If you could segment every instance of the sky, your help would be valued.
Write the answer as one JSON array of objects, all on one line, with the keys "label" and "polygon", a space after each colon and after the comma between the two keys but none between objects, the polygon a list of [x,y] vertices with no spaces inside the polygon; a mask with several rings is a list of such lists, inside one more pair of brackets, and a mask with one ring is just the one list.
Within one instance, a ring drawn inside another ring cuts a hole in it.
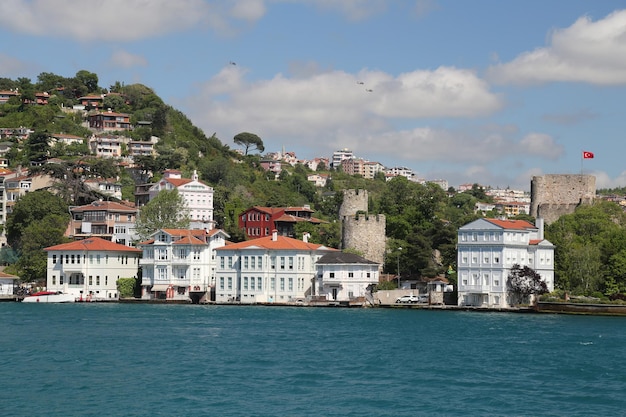
[{"label": "sky", "polygon": [[[266,152],[292,151],[300,159],[331,157],[334,150],[349,148],[356,156],[391,167],[407,167],[426,180],[446,179],[451,187],[468,184],[528,190],[533,176],[549,174],[594,174],[597,188],[626,187],[626,167],[622,161],[626,151],[626,85],[626,1],[538,0],[511,1],[491,0],[111,0],[104,1],[52,0],[1,0],[0,5],[0,78],[30,77],[34,83],[43,71],[71,78],[82,69],[98,74],[100,86],[107,88],[117,81],[126,84],[141,83],[153,89],[166,103],[186,114],[208,137],[215,133],[222,143],[236,149],[232,137],[241,132],[256,133],[263,141]],[[582,159],[583,152],[592,152],[594,157]]]}]

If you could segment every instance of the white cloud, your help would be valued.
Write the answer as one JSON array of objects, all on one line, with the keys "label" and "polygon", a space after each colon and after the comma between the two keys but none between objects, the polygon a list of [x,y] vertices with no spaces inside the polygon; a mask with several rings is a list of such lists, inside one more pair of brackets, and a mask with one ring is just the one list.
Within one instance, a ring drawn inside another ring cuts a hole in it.
[{"label": "white cloud", "polygon": [[132,54],[126,51],[120,50],[114,52],[111,56],[110,61],[110,65],[114,67],[121,68],[128,68],[140,66],[147,66],[148,62],[146,58],[140,55]]},{"label": "white cloud", "polygon": [[333,71],[292,78],[279,74],[272,79],[248,83],[244,80],[245,70],[238,66],[228,66],[201,87],[192,105],[188,106],[196,115],[201,124],[221,127],[228,130],[238,126],[250,126],[246,129],[273,135],[309,137],[313,134],[330,134],[346,129],[361,135],[375,128],[379,131],[396,119],[407,119],[480,116],[496,111],[503,105],[500,98],[488,90],[488,85],[469,71],[443,67],[431,72],[418,71],[394,77],[386,73],[363,70],[355,76],[341,71]]},{"label": "white cloud", "polygon": [[79,41],[104,40],[111,41],[129,41],[147,38],[173,32],[188,30],[211,22],[212,5],[202,0],[153,0],[149,1],[137,0],[110,0],[103,2],[68,0],[57,0],[53,1],[43,0],[5,0],[0,3],[0,23],[4,28],[31,35],[69,38]]},{"label": "white cloud", "polygon": [[586,16],[580,18],[570,27],[553,31],[549,39],[549,45],[520,55],[511,62],[491,66],[487,72],[489,79],[496,83],[527,84],[559,81],[580,82],[602,85],[615,85],[626,84],[626,9],[613,13],[595,22]]},{"label": "white cloud", "polygon": [[522,138],[516,126],[504,125],[472,126],[472,121],[455,129],[427,126],[419,120],[427,118],[458,118],[462,120],[487,115],[501,108],[502,102],[498,96],[490,92],[487,84],[470,71],[442,67],[433,71],[417,71],[394,76],[378,71],[364,70],[356,74],[337,71],[302,73],[295,79],[280,74],[269,80],[247,82],[245,67],[237,65],[224,67],[221,72],[196,89],[194,97],[181,104],[194,123],[206,131],[213,132],[227,145],[233,136],[242,131],[254,132],[264,140],[267,149],[278,149],[286,143],[292,149],[312,149],[316,156],[332,153],[338,146],[347,147],[370,160],[395,161],[400,164],[411,162],[423,164],[439,161],[443,164],[480,166],[499,161],[525,157],[554,160],[564,153],[564,149],[549,135],[534,132]]}]

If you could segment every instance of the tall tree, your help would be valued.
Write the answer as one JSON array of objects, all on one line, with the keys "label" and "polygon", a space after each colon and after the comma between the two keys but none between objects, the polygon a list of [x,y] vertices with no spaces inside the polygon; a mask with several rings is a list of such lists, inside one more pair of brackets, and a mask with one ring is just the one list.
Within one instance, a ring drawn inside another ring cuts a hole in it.
[{"label": "tall tree", "polygon": [[[56,216],[51,222],[57,225],[59,224],[58,218],[62,218],[64,223],[63,233],[69,219],[68,206],[61,198],[45,190],[38,190],[26,194],[18,200],[13,209],[12,213],[8,216],[6,227],[7,242],[11,247],[19,252],[25,247],[28,250],[36,248],[33,244],[31,237],[37,235],[37,233],[32,232],[26,240],[26,230],[30,227],[31,232],[35,226],[31,226],[42,221],[47,217],[50,219]],[[45,244],[55,244],[56,237],[45,240]]]},{"label": "tall tree", "polygon": [[263,142],[259,136],[255,134],[247,132],[243,132],[234,136],[234,143],[240,146],[244,146],[245,150],[244,154],[247,155],[249,150],[255,149],[262,153],[265,150]]},{"label": "tall tree", "polygon": [[189,211],[184,200],[180,195],[176,189],[172,190],[163,190],[158,193],[156,197],[148,202],[140,211],[136,224],[136,231],[140,240],[145,240],[159,229],[166,228],[185,229],[189,227],[190,222]]},{"label": "tall tree", "polygon": [[521,267],[518,263],[512,266],[512,267],[507,278],[507,286],[512,296],[516,298],[519,303],[526,302],[530,295],[540,295],[548,292],[547,284],[536,271],[528,266]]}]

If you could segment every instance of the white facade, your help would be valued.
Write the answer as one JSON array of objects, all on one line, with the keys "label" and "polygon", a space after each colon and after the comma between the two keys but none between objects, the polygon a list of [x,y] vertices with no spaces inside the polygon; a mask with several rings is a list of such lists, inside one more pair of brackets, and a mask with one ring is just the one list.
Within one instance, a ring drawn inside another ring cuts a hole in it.
[{"label": "white facade", "polygon": [[90,300],[111,300],[119,298],[116,281],[120,278],[136,278],[137,276],[141,251],[137,249],[96,237],[92,237],[46,248],[47,254],[47,290],[52,291],[60,291],[74,295],[76,299]]},{"label": "white facade", "polygon": [[196,229],[212,229],[214,225],[213,216],[213,188],[200,181],[196,171],[194,171],[191,179],[182,178],[180,171],[169,170],[164,173],[163,178],[149,189],[149,199],[152,200],[160,191],[177,189],[179,194],[183,199],[189,211],[191,222],[191,228]]},{"label": "white facade", "polygon": [[217,254],[217,263],[216,302],[221,303],[237,302],[246,304],[263,303],[286,303],[304,299],[313,294],[317,267],[316,263],[324,254],[337,250],[317,244],[308,243],[306,236],[301,240],[280,236],[275,230],[273,235],[225,246],[216,250]]},{"label": "white facade", "polygon": [[370,291],[368,287],[379,283],[379,264],[354,254],[339,252],[333,252],[325,255],[317,261],[317,273],[315,295],[323,296],[330,301],[349,301],[358,297],[365,297]]},{"label": "white facade", "polygon": [[205,297],[215,285],[215,249],[224,246],[228,237],[224,231],[216,229],[210,230],[162,229],[153,234],[152,239],[137,245],[144,252],[140,264],[142,268],[142,299],[189,300],[196,302]]},{"label": "white facade", "polygon": [[472,222],[459,228],[457,245],[458,251],[457,269],[458,273],[458,306],[475,306],[491,308],[507,308],[513,304],[507,289],[507,282],[510,269],[516,264],[529,267],[536,271],[546,283],[549,291],[554,290],[554,245],[543,238],[543,219],[537,219],[537,227],[523,220],[500,220],[483,218]]},{"label": "white facade", "polygon": [[19,278],[16,276],[10,275],[0,271],[0,296],[5,296],[14,295],[14,290],[15,282]]},{"label": "white facade", "polygon": [[331,161],[331,168],[334,169],[339,169],[339,167],[341,167],[343,161],[346,160],[352,159],[354,156],[352,151],[346,148],[342,149],[334,152]]}]

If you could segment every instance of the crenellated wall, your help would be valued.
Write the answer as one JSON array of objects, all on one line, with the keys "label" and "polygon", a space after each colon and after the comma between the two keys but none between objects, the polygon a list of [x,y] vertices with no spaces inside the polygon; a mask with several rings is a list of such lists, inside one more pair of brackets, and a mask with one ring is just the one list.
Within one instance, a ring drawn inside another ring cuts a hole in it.
[{"label": "crenellated wall", "polygon": [[531,203],[530,216],[543,218],[547,225],[557,220],[561,215],[573,213],[576,208],[580,205],[587,204],[592,204],[596,194],[596,180],[595,176],[587,175],[563,174],[548,174],[550,175],[538,176],[533,177],[531,183]]},{"label": "crenellated wall", "polygon": [[368,209],[368,195],[367,190],[344,190],[344,196],[343,203],[340,209],[340,217],[342,224],[342,249],[353,249],[359,252],[367,259],[379,263],[381,268],[384,262],[384,257],[386,246],[386,219],[384,215],[370,215],[366,214]]}]

